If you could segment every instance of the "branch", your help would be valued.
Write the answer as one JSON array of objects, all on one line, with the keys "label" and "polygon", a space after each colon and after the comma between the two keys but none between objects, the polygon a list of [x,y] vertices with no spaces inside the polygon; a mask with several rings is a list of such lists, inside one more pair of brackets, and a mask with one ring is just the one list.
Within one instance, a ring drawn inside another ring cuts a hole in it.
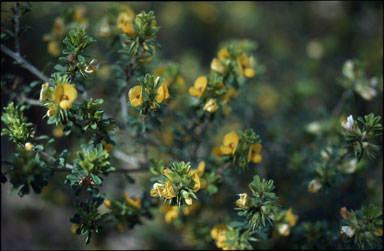
[{"label": "branch", "polygon": [[19,30],[20,24],[19,19],[20,15],[19,11],[18,6],[19,3],[15,2],[14,5],[14,13],[15,35],[15,49],[17,54],[20,55],[20,47],[18,38],[19,34]]},{"label": "branch", "polygon": [[31,64],[17,53],[14,52],[5,46],[6,45],[1,44],[1,51],[3,52],[14,59],[14,60],[28,70],[37,77],[43,81],[52,84],[49,78],[40,71],[34,66]]}]

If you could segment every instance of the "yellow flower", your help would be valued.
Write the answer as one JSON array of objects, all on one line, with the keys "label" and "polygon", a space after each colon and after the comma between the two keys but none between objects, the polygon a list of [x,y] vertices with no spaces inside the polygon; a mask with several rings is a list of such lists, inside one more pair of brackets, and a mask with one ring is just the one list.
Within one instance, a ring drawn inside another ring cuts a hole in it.
[{"label": "yellow flower", "polygon": [[383,234],[383,229],[381,228],[377,228],[374,233],[376,236],[382,236]]},{"label": "yellow flower", "polygon": [[76,100],[77,96],[77,92],[76,90],[71,84],[67,83],[61,83],[56,86],[52,95],[52,101],[60,105],[61,108],[65,110],[69,109],[72,107],[72,103]]},{"label": "yellow flower", "polygon": [[199,76],[194,83],[194,86],[190,88],[189,89],[189,94],[196,97],[201,97],[204,92],[207,85],[207,78],[204,76]]},{"label": "yellow flower", "polygon": [[110,200],[106,199],[104,201],[104,205],[108,208],[112,210],[112,208]]},{"label": "yellow flower", "polygon": [[249,195],[248,197],[247,193],[243,193],[241,194],[237,194],[241,197],[236,201],[236,205],[239,207],[244,208],[248,208],[248,204],[247,206],[249,199]]},{"label": "yellow flower", "polygon": [[186,198],[185,201],[187,205],[192,205],[192,203],[193,203],[191,198]]},{"label": "yellow flower", "polygon": [[157,93],[156,100],[159,104],[160,103],[167,99],[169,96],[169,92],[167,86],[165,84],[161,84],[159,88],[157,89]]},{"label": "yellow flower", "polygon": [[111,153],[113,149],[113,145],[111,144],[106,143],[103,139],[101,142],[103,146],[104,150],[105,151],[109,153]]},{"label": "yellow flower", "polygon": [[53,133],[54,137],[59,138],[64,136],[64,134],[63,130],[65,126],[58,126],[54,128]]},{"label": "yellow flower", "polygon": [[47,50],[50,55],[54,56],[58,56],[60,55],[60,51],[58,42],[56,41],[50,41],[48,44]]},{"label": "yellow flower", "polygon": [[200,179],[198,174],[196,170],[191,170],[189,173],[189,174],[194,182],[193,189],[195,192],[199,190],[201,185],[200,183]]},{"label": "yellow flower", "polygon": [[45,100],[46,98],[47,100],[47,91],[49,87],[49,83],[45,82],[47,83],[42,84],[41,90],[40,93],[39,101],[41,102]]},{"label": "yellow flower", "polygon": [[234,154],[238,145],[239,137],[236,133],[236,132],[233,131],[227,134],[226,134],[223,140],[223,146],[220,147],[221,153],[224,154]]},{"label": "yellow flower", "polygon": [[284,236],[288,236],[290,233],[290,228],[288,224],[283,223],[278,225],[278,230],[280,234],[280,235]]},{"label": "yellow flower", "polygon": [[150,196],[155,197],[162,197],[164,194],[163,188],[164,189],[162,184],[158,183],[156,183],[153,185],[153,189],[150,192]]},{"label": "yellow flower", "polygon": [[55,19],[52,31],[52,35],[56,37],[60,37],[65,35],[66,31],[65,30],[65,26],[64,22],[62,18],[59,17]]},{"label": "yellow flower", "polygon": [[125,23],[127,20],[132,21],[134,17],[134,14],[132,10],[128,8],[126,11],[120,13],[117,19],[117,27],[119,30],[123,30],[123,27]]},{"label": "yellow flower", "polygon": [[124,200],[125,200],[127,204],[132,206],[136,209],[139,210],[141,206],[140,203],[141,205],[141,199],[140,197],[135,199],[128,198],[130,197],[128,195],[125,191],[124,194]]},{"label": "yellow flower", "polygon": [[313,181],[312,179],[308,185],[308,188],[309,192],[314,193],[315,193],[322,188],[322,185],[318,179],[313,179]]},{"label": "yellow flower", "polygon": [[163,197],[167,199],[172,199],[170,198],[176,197],[176,195],[174,191],[172,183],[168,180],[167,180],[165,184],[164,191],[164,195]]},{"label": "yellow flower", "polygon": [[178,206],[171,206],[168,204],[164,204],[164,207],[163,205],[162,210],[165,215],[165,219],[166,223],[170,223],[174,220],[179,217]]},{"label": "yellow flower", "polygon": [[255,143],[251,145],[248,153],[248,162],[260,163],[262,160],[262,156],[259,154],[262,148],[262,145],[258,143]]},{"label": "yellow flower", "polygon": [[79,225],[77,224],[72,224],[71,227],[71,232],[74,234],[76,234],[76,232],[79,227]]},{"label": "yellow flower", "polygon": [[223,61],[230,58],[230,55],[227,49],[226,48],[222,48],[218,53],[218,58]]},{"label": "yellow flower", "polygon": [[197,171],[196,171],[199,177],[202,177],[204,173],[205,169],[205,161],[201,161],[198,166]]},{"label": "yellow flower", "polygon": [[215,146],[212,151],[212,153],[215,157],[216,155],[216,157],[219,161],[221,157],[221,153],[220,146]]},{"label": "yellow flower", "polygon": [[218,248],[222,248],[224,250],[229,250],[233,249],[231,245],[226,244],[227,236],[228,226],[224,224],[217,224],[219,225],[215,225],[213,229],[212,229],[210,233],[212,238],[216,241],[216,245]]},{"label": "yellow flower", "polygon": [[164,172],[163,170],[165,176],[169,179],[171,179],[170,175],[169,174],[173,172],[169,169],[167,167],[165,170],[164,168]]},{"label": "yellow flower", "polygon": [[234,99],[234,97],[236,97],[239,91],[232,87],[229,87],[229,88],[226,94],[223,96],[222,100],[225,104],[226,103]]},{"label": "yellow flower", "polygon": [[53,108],[49,108],[49,110],[47,112],[47,116],[50,117],[54,116],[56,114],[56,110]]},{"label": "yellow flower", "polygon": [[125,20],[122,27],[122,31],[128,36],[130,37],[134,37],[136,36],[136,32],[134,28],[134,26],[132,20],[128,19],[126,20]]},{"label": "yellow flower", "polygon": [[285,219],[291,227],[295,226],[298,220],[298,216],[293,214],[292,212],[292,208],[289,208],[289,209],[286,214],[285,217]]},{"label": "yellow flower", "polygon": [[212,71],[219,73],[224,73],[224,67],[222,63],[216,58],[212,58],[214,59],[212,60],[210,66]]},{"label": "yellow flower", "polygon": [[33,144],[29,142],[27,142],[24,147],[26,151],[31,151],[33,147]]},{"label": "yellow flower", "polygon": [[219,108],[214,99],[210,98],[212,99],[209,99],[207,103],[205,104],[204,109],[205,110],[211,113],[213,113],[219,109]]},{"label": "yellow flower", "polygon": [[129,91],[128,95],[132,106],[134,107],[141,106],[143,104],[142,91],[142,87],[139,85],[132,87]]},{"label": "yellow flower", "polygon": [[244,54],[243,54],[239,56],[237,60],[238,66],[239,66],[241,75],[242,75],[248,78],[253,78],[256,73],[254,69],[252,68],[254,64],[254,60],[253,58],[249,58]]}]

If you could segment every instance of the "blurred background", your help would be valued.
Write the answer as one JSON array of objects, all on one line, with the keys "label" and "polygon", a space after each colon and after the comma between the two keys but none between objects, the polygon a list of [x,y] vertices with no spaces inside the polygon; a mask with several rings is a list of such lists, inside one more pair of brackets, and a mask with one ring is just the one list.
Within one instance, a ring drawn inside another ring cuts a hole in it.
[{"label": "blurred background", "polygon": [[[209,73],[211,59],[215,57],[222,43],[232,38],[249,39],[257,42],[256,58],[265,68],[265,72],[249,82],[246,90],[240,93],[223,125],[215,129],[209,138],[210,146],[219,145],[224,135],[231,130],[253,128],[263,141],[263,163],[253,172],[276,181],[276,192],[284,208],[293,207],[301,221],[314,221],[322,217],[339,223],[338,209],[343,206],[359,210],[362,203],[371,202],[382,206],[383,195],[382,176],[383,167],[382,153],[374,160],[365,161],[366,167],[338,187],[344,193],[334,193],[332,200],[339,203],[330,205],[322,196],[309,194],[307,190],[308,179],[303,178],[308,171],[300,169],[311,164],[302,165],[292,160],[293,156],[318,154],[320,138],[333,136],[305,134],[305,126],[314,121],[327,121],[332,110],[338,102],[344,90],[338,81],[341,77],[343,63],[349,59],[358,59],[365,63],[366,75],[379,78],[378,96],[369,101],[356,94],[347,101],[340,115],[345,117],[351,114],[361,116],[372,112],[382,116],[383,112],[382,78],[383,58],[383,2],[315,2],[138,2],[120,3],[128,6],[136,12],[154,10],[160,29],[157,40],[161,45],[152,64],[154,69],[157,64],[170,61],[179,63],[188,88],[197,77]],[[144,224],[121,233],[111,228],[108,234],[102,234],[89,245],[84,245],[82,239],[71,233],[69,217],[73,215],[71,192],[63,183],[64,176],[58,175],[43,192],[41,196],[33,194],[20,198],[16,195],[9,195],[10,183],[1,186],[1,249],[180,249],[215,248],[214,242],[205,246],[198,246],[196,236],[164,222],[164,213],[155,211],[153,220],[144,220]],[[32,11],[21,19],[22,24],[31,27],[21,38],[21,49],[27,60],[48,75],[53,73],[57,58],[44,37],[51,32],[55,19],[67,9],[73,8],[82,22],[87,25],[87,32],[98,41],[86,52],[100,61],[100,70],[88,86],[90,97],[105,99],[103,108],[108,112],[114,108],[114,74],[108,66],[114,59],[105,54],[108,43],[106,38],[99,37],[100,22],[111,2],[80,3],[76,2],[31,2]],[[111,175],[101,191],[121,197],[123,191],[138,196],[150,188],[149,173],[132,174],[137,183],[127,185],[123,178]],[[33,107],[25,113],[29,120],[37,125],[37,134],[54,135],[54,127],[41,118],[46,112],[45,108]],[[22,76],[22,83],[28,84],[35,79],[29,72],[11,64],[10,58],[2,53],[2,75],[13,73]],[[56,139],[56,149],[70,148],[73,154],[80,148],[75,135]],[[289,237],[271,243],[257,244],[256,248],[294,248],[294,240]],[[211,207],[199,215],[201,219],[230,215],[233,197],[228,199],[228,212],[224,213]],[[1,155],[3,160],[13,149],[6,137],[1,137]],[[1,107],[7,106],[9,98],[2,90],[1,97]],[[4,29],[11,25],[5,12],[1,17]],[[221,201],[226,191],[224,187],[212,200]],[[200,158],[210,154],[210,148],[202,148]],[[243,174],[245,190],[252,176]],[[38,87],[30,98],[39,99]],[[2,3],[0,7],[5,8],[12,3]],[[162,157],[153,150],[153,156]],[[8,41],[9,48],[13,48],[12,42]],[[382,138],[376,143],[382,146]]]}]

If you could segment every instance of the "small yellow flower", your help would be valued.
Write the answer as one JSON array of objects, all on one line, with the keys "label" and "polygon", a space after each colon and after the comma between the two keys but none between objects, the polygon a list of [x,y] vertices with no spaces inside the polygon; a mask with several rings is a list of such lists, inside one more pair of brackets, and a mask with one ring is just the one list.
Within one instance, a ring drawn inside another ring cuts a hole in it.
[{"label": "small yellow flower", "polygon": [[167,199],[173,199],[171,198],[176,197],[176,195],[174,191],[172,183],[168,180],[167,180],[165,184],[164,191],[164,195],[163,197]]},{"label": "small yellow flower", "polygon": [[232,108],[230,106],[226,105],[224,105],[223,113],[226,117],[232,110]]},{"label": "small yellow flower", "polygon": [[164,206],[162,208],[163,213],[165,214],[165,219],[166,223],[171,223],[171,222],[179,217],[179,212],[178,206],[171,206],[168,204],[164,204]]},{"label": "small yellow flower", "polygon": [[237,194],[241,197],[236,201],[236,205],[239,207],[244,208],[248,208],[248,204],[247,206],[249,199],[249,195],[248,197],[247,193],[243,193],[241,194]]},{"label": "small yellow flower", "polygon": [[169,169],[167,167],[165,170],[164,168],[164,172],[163,170],[165,176],[169,179],[171,179],[170,175],[169,174],[173,172]]},{"label": "small yellow flower", "polygon": [[58,37],[64,36],[66,32],[65,27],[64,20],[61,18],[59,17],[55,19],[53,27],[52,32],[51,32],[53,36]]},{"label": "small yellow flower", "polygon": [[242,75],[248,78],[253,78],[256,73],[254,69],[252,68],[254,64],[254,59],[252,58],[247,57],[245,54],[243,54],[239,56],[237,60],[238,66],[239,66],[241,75]]},{"label": "small yellow flower", "polygon": [[201,186],[200,179],[198,174],[196,170],[191,170],[189,173],[189,174],[192,178],[192,179],[194,182],[193,189],[195,192],[199,190]]},{"label": "small yellow flower", "polygon": [[26,151],[31,151],[33,147],[33,144],[29,142],[27,142],[24,147]]},{"label": "small yellow flower", "polygon": [[231,245],[226,244],[228,228],[228,226],[224,224],[219,224],[214,226],[210,233],[212,238],[216,241],[216,245],[218,248],[222,248],[224,250],[229,250],[233,249]]},{"label": "small yellow flower", "polygon": [[59,56],[60,54],[60,50],[59,45],[57,41],[50,41],[48,44],[47,49],[48,53],[53,56]]},{"label": "small yellow flower", "polygon": [[227,134],[226,134],[223,140],[223,146],[220,147],[221,153],[224,154],[234,154],[238,145],[239,137],[236,133],[236,132],[233,131]]},{"label": "small yellow flower", "polygon": [[259,154],[262,148],[262,145],[258,143],[255,143],[251,145],[248,153],[248,162],[260,163],[262,160],[262,156]]},{"label": "small yellow flower", "polygon": [[205,161],[201,161],[198,166],[197,171],[196,171],[199,177],[202,177],[204,173],[205,169]]},{"label": "small yellow flower", "polygon": [[79,227],[79,225],[77,224],[72,224],[71,227],[71,232],[74,234],[76,234],[76,232]]},{"label": "small yellow flower", "polygon": [[128,194],[125,192],[124,193],[124,200],[125,200],[127,204],[132,206],[136,209],[139,210],[141,206],[141,199],[140,197],[135,199],[133,199],[129,198]]},{"label": "small yellow flower", "polygon": [[59,104],[62,109],[66,110],[71,108],[72,107],[72,103],[76,100],[77,96],[77,90],[71,84],[65,83],[61,83],[56,86],[52,95],[52,101],[55,103]]},{"label": "small yellow flower", "polygon": [[128,36],[130,37],[134,37],[136,36],[136,32],[134,28],[134,26],[132,20],[128,19],[126,20],[125,20],[122,27],[122,31]]},{"label": "small yellow flower", "polygon": [[230,55],[227,49],[226,48],[222,48],[218,53],[218,58],[223,61],[230,58]]},{"label": "small yellow flower", "polygon": [[159,103],[163,102],[165,100],[169,97],[169,92],[167,86],[165,84],[161,84],[157,91],[156,101]]},{"label": "small yellow flower", "polygon": [[58,126],[54,128],[53,133],[54,137],[59,138],[63,137],[64,135],[64,131],[63,133],[64,126]]},{"label": "small yellow flower", "polygon": [[188,197],[188,198],[185,199],[186,204],[188,205],[192,205],[193,203],[192,199]]},{"label": "small yellow flower", "polygon": [[207,78],[204,76],[199,76],[194,83],[194,86],[190,88],[189,89],[189,94],[196,97],[201,97],[204,92],[208,82],[207,83]]},{"label": "small yellow flower", "polygon": [[104,200],[104,205],[108,208],[112,210],[111,201],[107,199]]},{"label": "small yellow flower", "polygon": [[282,223],[278,225],[278,230],[280,234],[280,235],[284,236],[288,236],[290,233],[290,228],[288,224]]},{"label": "small yellow flower", "polygon": [[219,109],[219,108],[214,99],[210,98],[212,99],[209,99],[207,103],[205,105],[203,109],[211,113],[213,113]]},{"label": "small yellow flower", "polygon": [[215,157],[216,155],[216,157],[219,161],[221,157],[221,153],[220,146],[216,146],[212,149],[212,153]]},{"label": "small yellow flower", "polygon": [[322,188],[322,186],[321,182],[317,179],[313,179],[313,181],[312,179],[308,185],[308,188],[309,192],[314,193],[315,193]]},{"label": "small yellow flower", "polygon": [[381,228],[377,228],[374,233],[376,236],[383,236],[383,229]]},{"label": "small yellow flower", "polygon": [[39,101],[41,102],[45,100],[46,98],[47,100],[47,91],[49,87],[49,83],[45,82],[47,83],[42,84],[41,90],[40,93]]},{"label": "small yellow flower", "polygon": [[56,110],[53,108],[49,108],[49,110],[47,112],[47,116],[50,117],[54,116],[56,114]]},{"label": "small yellow flower", "polygon": [[229,87],[229,88],[225,95],[223,96],[222,100],[225,104],[226,103],[232,100],[236,97],[239,92],[239,91],[232,87]]},{"label": "small yellow flower", "polygon": [[117,27],[119,30],[123,30],[123,28],[125,21],[129,20],[132,21],[134,17],[134,12],[130,9],[129,8],[125,11],[120,13],[117,19]]},{"label": "small yellow flower", "polygon": [[143,104],[142,91],[142,87],[140,85],[136,85],[138,86],[135,86],[130,89],[128,94],[130,102],[133,107],[141,106]]},{"label": "small yellow flower", "polygon": [[219,73],[224,73],[224,69],[225,70],[223,65],[217,58],[213,58],[213,60],[211,62],[210,66],[212,71]]},{"label": "small yellow flower", "polygon": [[289,208],[289,209],[286,214],[285,217],[285,219],[291,227],[295,226],[298,220],[298,216],[293,214],[292,212],[292,208]]},{"label": "small yellow flower", "polygon": [[164,194],[163,188],[164,189],[163,185],[159,183],[155,183],[153,186],[153,188],[150,192],[150,196],[155,197],[162,197]]}]

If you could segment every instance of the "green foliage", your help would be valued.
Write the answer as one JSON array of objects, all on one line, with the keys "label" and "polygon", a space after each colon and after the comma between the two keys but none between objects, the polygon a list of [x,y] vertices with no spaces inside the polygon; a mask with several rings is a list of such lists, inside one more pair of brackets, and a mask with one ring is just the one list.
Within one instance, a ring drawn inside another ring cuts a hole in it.
[{"label": "green foliage", "polygon": [[[368,207],[364,206],[359,210],[356,211],[352,210],[347,213],[347,217],[344,218],[341,223],[343,225],[342,229],[342,233],[350,236],[344,237],[351,241],[354,235],[354,242],[360,249],[364,249],[367,244],[371,248],[377,249],[382,249],[382,238],[379,232],[381,229],[381,235],[382,237],[382,210],[378,208],[371,203]],[[345,232],[344,230],[346,226],[350,228],[351,232]]]},{"label": "green foliage", "polygon": [[1,136],[8,135],[11,141],[18,145],[20,147],[24,147],[25,143],[31,140],[32,136],[33,128],[33,124],[27,122],[27,118],[23,116],[23,111],[25,108],[25,106],[14,106],[13,102],[11,102],[4,109],[5,112],[2,114],[1,119],[5,124],[9,128],[3,128],[1,132]]},{"label": "green foliage", "polygon": [[279,211],[276,194],[272,192],[274,189],[273,181],[271,180],[266,181],[265,179],[261,180],[259,176],[255,175],[253,181],[249,185],[249,187],[252,192],[253,197],[251,197],[248,203],[248,208],[240,207],[235,209],[241,211],[237,214],[240,216],[244,216],[248,222],[248,226],[253,229],[260,229],[266,226],[266,221],[272,225]]},{"label": "green foliage", "polygon": [[12,156],[12,166],[8,172],[8,174],[10,177],[10,182],[12,185],[12,191],[18,191],[18,195],[22,197],[25,195],[30,193],[31,188],[36,193],[41,193],[42,189],[48,184],[48,180],[52,173],[48,166],[44,162],[39,159],[39,154],[28,151],[22,150]]},{"label": "green foliage", "polygon": [[87,235],[85,242],[87,245],[91,239],[93,234],[98,233],[103,229],[103,226],[106,220],[110,215],[108,213],[100,215],[97,209],[103,201],[101,198],[95,198],[97,199],[87,200],[84,202],[77,202],[76,207],[78,211],[69,221],[77,225],[76,234],[81,235]]}]

